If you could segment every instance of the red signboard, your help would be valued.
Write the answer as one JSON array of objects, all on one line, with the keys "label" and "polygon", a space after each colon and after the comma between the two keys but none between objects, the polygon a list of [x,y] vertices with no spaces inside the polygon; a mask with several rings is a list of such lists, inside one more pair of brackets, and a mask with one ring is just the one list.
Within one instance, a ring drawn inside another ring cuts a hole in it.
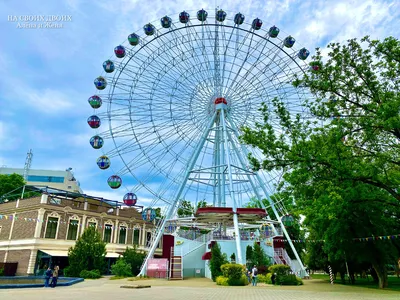
[{"label": "red signboard", "polygon": [[168,259],[164,258],[160,259],[149,259],[147,265],[147,276],[155,278],[167,278],[168,272]]}]

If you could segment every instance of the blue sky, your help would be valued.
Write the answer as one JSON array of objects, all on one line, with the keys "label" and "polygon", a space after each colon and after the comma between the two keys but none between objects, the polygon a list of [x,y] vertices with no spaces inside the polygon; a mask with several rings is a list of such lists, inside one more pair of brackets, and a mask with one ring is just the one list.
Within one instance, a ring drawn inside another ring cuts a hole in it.
[{"label": "blue sky", "polygon": [[[0,66],[0,166],[23,167],[27,151],[33,149],[33,169],[63,169],[72,167],[85,192],[119,201],[126,190],[112,191],[106,184],[107,175],[101,172],[95,163],[99,153],[91,148],[88,142],[93,133],[85,121],[92,111],[87,102],[88,97],[95,93],[93,79],[101,74],[103,61],[112,56],[114,47],[124,41],[131,32],[142,32],[142,25],[166,15],[176,18],[181,10],[196,11],[202,8],[212,11],[217,4],[232,14],[239,11],[250,18],[259,17],[269,26],[278,25],[282,30],[295,36],[299,43],[312,51],[316,47],[324,48],[331,41],[342,42],[350,38],[370,35],[374,38],[382,38],[392,35],[399,39],[400,1],[345,0],[329,1],[228,1],[141,1],[67,0],[63,1],[39,0],[24,1],[18,0],[2,0],[0,4]],[[64,15],[71,16],[72,20],[60,22],[63,28],[18,28],[19,21],[13,22],[14,17]],[[154,179],[150,184],[158,185]]]}]

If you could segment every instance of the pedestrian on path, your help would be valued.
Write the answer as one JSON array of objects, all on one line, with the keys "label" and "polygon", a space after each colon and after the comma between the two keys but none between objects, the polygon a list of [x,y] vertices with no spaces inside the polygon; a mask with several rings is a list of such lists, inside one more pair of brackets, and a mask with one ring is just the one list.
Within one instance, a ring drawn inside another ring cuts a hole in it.
[{"label": "pedestrian on path", "polygon": [[55,266],[52,276],[52,280],[50,286],[53,288],[55,288],[57,284],[59,273],[59,266]]},{"label": "pedestrian on path", "polygon": [[252,270],[252,285],[255,286],[257,285],[257,282],[258,270],[254,264],[254,266]]},{"label": "pedestrian on path", "polygon": [[52,275],[52,271],[50,267],[46,270],[45,275],[45,280],[44,287],[49,287],[49,282]]}]

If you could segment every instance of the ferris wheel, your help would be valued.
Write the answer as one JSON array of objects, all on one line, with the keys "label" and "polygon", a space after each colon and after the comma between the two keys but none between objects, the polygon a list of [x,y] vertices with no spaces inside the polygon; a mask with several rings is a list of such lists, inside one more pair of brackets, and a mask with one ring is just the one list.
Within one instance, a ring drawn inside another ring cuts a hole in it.
[{"label": "ferris wheel", "polygon": [[[183,199],[195,204],[202,200],[215,207],[233,207],[234,212],[254,197],[258,199],[268,198],[278,221],[281,214],[269,196],[274,192],[274,185],[283,175],[278,172],[253,172],[247,159],[249,152],[261,159],[262,153],[239,142],[242,127],[255,128],[255,124],[264,122],[260,109],[265,102],[270,114],[270,122],[277,131],[283,133],[273,109],[272,100],[277,98],[284,103],[291,114],[298,114],[305,119],[310,117],[303,104],[310,96],[304,88],[292,86],[293,80],[304,72],[309,51],[305,48],[295,49],[296,39],[284,33],[276,26],[267,26],[258,18],[248,20],[242,13],[228,15],[224,10],[215,10],[212,15],[202,9],[197,12],[182,12],[174,17],[164,16],[158,21],[144,25],[142,33],[128,33],[127,41],[115,47],[114,56],[103,63],[104,73],[93,81],[98,92],[89,98],[89,103],[95,111],[88,119],[88,124],[97,131],[90,141],[91,146],[101,152],[97,161],[98,167],[108,174],[108,184],[112,189],[127,188],[124,203],[132,205],[141,200],[141,194],[151,199],[143,219],[151,220],[155,217],[153,208],[161,206],[164,210],[164,219],[150,249],[148,258],[152,256],[167,223],[173,217]],[[234,221],[236,230],[239,225]]]}]

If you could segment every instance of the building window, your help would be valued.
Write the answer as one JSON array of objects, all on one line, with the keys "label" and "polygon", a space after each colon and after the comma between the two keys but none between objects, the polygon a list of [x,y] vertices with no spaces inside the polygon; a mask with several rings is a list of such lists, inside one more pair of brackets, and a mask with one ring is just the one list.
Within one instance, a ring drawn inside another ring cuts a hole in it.
[{"label": "building window", "polygon": [[59,205],[61,204],[61,199],[55,198],[51,197],[53,198],[50,198],[50,204],[54,204]]},{"label": "building window", "polygon": [[54,239],[56,238],[58,224],[58,220],[60,220],[56,217],[49,217],[47,221],[47,224],[45,238],[49,238]]},{"label": "building window", "polygon": [[135,245],[139,245],[140,237],[140,229],[138,228],[134,228],[133,233],[133,244]]},{"label": "building window", "polygon": [[151,239],[152,235],[151,232],[147,232],[146,235],[146,247],[150,247],[151,245]]},{"label": "building window", "polygon": [[125,226],[120,226],[119,233],[119,244],[126,244],[127,231]]},{"label": "building window", "polygon": [[67,240],[75,240],[77,239],[79,223],[79,220],[70,220],[68,228]]},{"label": "building window", "polygon": [[89,222],[88,225],[88,227],[92,227],[96,228],[97,227],[97,223],[95,222]]},{"label": "building window", "polygon": [[112,232],[112,225],[108,224],[107,223],[104,227],[104,239],[103,237],[104,242],[109,243],[111,242]]},{"label": "building window", "polygon": [[27,181],[36,182],[49,182],[60,183],[64,183],[64,177],[52,176],[42,176],[32,175],[28,175],[27,180]]}]

